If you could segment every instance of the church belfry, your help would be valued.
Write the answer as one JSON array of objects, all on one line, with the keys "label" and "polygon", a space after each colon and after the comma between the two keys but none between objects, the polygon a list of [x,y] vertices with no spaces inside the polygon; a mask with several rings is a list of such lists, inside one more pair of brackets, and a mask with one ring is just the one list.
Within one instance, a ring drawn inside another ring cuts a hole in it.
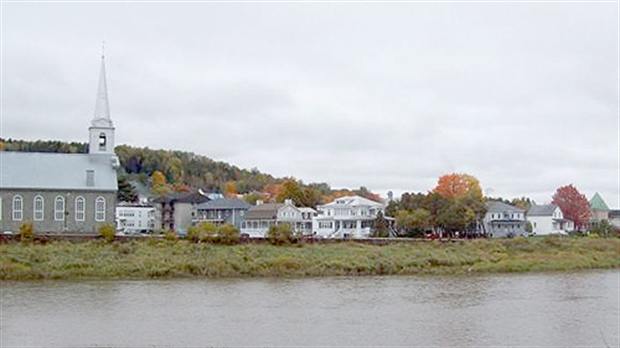
[{"label": "church belfry", "polygon": [[89,128],[89,154],[99,154],[114,155],[114,127],[110,115],[107,91],[106,77],[105,72],[105,56],[102,54],[101,66],[97,96],[94,117]]}]

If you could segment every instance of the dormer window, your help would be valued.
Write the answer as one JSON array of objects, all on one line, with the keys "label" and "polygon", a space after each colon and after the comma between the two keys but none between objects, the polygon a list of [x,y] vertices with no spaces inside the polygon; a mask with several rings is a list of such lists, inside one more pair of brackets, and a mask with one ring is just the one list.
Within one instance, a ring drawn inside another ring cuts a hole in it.
[{"label": "dormer window", "polygon": [[99,136],[98,142],[99,144],[99,150],[102,151],[106,151],[106,137],[105,133],[101,133]]}]

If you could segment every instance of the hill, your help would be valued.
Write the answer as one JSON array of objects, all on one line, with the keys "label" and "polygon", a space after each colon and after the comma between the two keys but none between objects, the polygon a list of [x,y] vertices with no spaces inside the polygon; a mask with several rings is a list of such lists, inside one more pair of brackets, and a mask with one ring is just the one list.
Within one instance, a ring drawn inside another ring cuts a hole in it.
[{"label": "hill", "polygon": [[[326,183],[317,183],[305,184],[300,180],[290,177],[276,178],[255,168],[243,169],[225,162],[213,160],[205,156],[189,152],[135,147],[127,145],[119,145],[115,149],[121,164],[118,172],[119,180],[119,200],[126,201],[135,200],[135,186],[148,188],[151,194],[156,195],[176,191],[189,191],[201,189],[207,192],[217,192],[229,196],[242,196],[248,201],[252,203],[259,199],[266,201],[280,202],[286,199],[292,199],[297,205],[313,206],[330,201],[338,197],[350,194],[356,194],[379,202],[380,197],[364,187],[354,190],[343,189],[334,190]],[[88,153],[88,143],[52,141],[33,141],[6,139],[0,139],[0,150],[7,151],[72,153]]]}]

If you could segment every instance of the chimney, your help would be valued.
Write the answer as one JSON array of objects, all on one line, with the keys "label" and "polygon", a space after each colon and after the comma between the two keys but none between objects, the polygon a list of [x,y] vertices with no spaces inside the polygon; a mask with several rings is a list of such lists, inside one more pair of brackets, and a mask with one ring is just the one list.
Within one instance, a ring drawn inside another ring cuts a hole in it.
[{"label": "chimney", "polygon": [[263,204],[263,200],[257,200],[256,202],[256,206],[259,206]]},{"label": "chimney", "polygon": [[89,187],[94,187],[95,185],[95,174],[94,170],[87,170],[86,173],[86,186]]},{"label": "chimney", "polygon": [[292,199],[285,199],[284,203],[287,205],[293,205]]}]

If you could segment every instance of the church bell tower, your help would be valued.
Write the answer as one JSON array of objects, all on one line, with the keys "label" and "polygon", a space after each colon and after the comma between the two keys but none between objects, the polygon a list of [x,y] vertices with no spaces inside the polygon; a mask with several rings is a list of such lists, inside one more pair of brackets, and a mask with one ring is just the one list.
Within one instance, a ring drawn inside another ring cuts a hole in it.
[{"label": "church bell tower", "polygon": [[103,53],[102,55],[99,82],[94,117],[89,128],[89,154],[97,154],[114,155],[114,127],[110,115],[107,90],[105,67],[105,58]]}]

